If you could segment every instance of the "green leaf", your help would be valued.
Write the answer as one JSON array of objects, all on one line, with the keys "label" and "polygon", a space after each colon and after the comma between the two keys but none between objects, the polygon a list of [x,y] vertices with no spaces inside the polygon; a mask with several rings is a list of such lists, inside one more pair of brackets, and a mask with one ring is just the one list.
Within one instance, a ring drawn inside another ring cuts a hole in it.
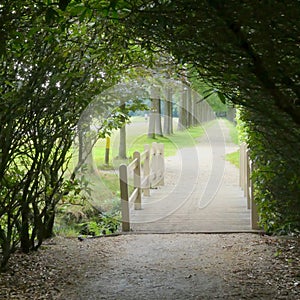
[{"label": "green leaf", "polygon": [[217,94],[222,103],[225,104],[226,102],[226,98],[223,93],[222,93],[218,91]]},{"label": "green leaf", "polygon": [[55,21],[58,16],[59,16],[56,10],[50,7],[46,9],[45,19],[46,23],[51,24]]},{"label": "green leaf", "polygon": [[59,0],[59,8],[63,11],[65,11],[67,7],[70,2],[70,0]]},{"label": "green leaf", "polygon": [[82,3],[78,3],[80,4],[73,5],[70,9],[70,14],[75,17],[76,16],[80,16],[85,12],[86,8],[84,4]]}]

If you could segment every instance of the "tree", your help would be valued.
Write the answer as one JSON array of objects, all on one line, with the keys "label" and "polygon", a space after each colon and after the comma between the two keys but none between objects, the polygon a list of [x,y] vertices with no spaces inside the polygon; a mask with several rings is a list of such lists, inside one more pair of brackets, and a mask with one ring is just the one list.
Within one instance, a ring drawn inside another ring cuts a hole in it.
[{"label": "tree", "polygon": [[165,135],[169,135],[173,133],[173,111],[172,92],[172,87],[168,86],[166,88],[166,92],[164,104],[164,121],[163,132]]},{"label": "tree", "polygon": [[[122,159],[126,159],[127,158],[126,143],[126,124],[124,119],[124,124],[120,129],[120,135],[119,148],[119,152],[118,157]],[[126,108],[126,104],[125,103],[120,106],[121,111],[123,111],[124,112]]]},{"label": "tree", "polygon": [[[231,103],[242,106],[246,111],[244,115],[244,122],[248,123],[253,134],[255,130],[259,130],[261,143],[256,145],[253,138],[248,139],[252,153],[252,158],[262,167],[268,161],[274,158],[282,163],[282,170],[289,171],[278,173],[273,164],[271,169],[275,179],[271,185],[263,185],[264,180],[260,181],[259,188],[261,195],[266,191],[270,191],[269,203],[277,203],[278,213],[282,217],[275,220],[284,226],[284,216],[289,219],[287,211],[292,211],[299,206],[300,195],[294,190],[298,185],[300,163],[296,149],[299,149],[300,131],[300,115],[299,102],[300,88],[299,83],[300,51],[297,45],[298,35],[300,25],[297,16],[300,12],[300,6],[298,1],[290,1],[286,3],[279,1],[262,1],[258,2],[248,1],[241,3],[236,1],[190,0],[176,0],[174,1],[142,1],[134,7],[133,11],[124,21],[134,34],[138,35],[142,44],[148,49],[161,45],[162,50],[167,51],[177,58],[180,63],[190,66],[206,84],[216,89]],[[293,199],[285,209],[279,203],[284,202],[285,197],[283,191],[287,191],[287,198]],[[293,226],[300,227],[299,214],[293,217]],[[271,213],[264,219],[263,223],[273,222]],[[265,212],[266,206],[262,204],[260,208],[261,217]],[[279,184],[280,190],[274,185],[275,180]],[[281,181],[282,174],[286,177]]]},{"label": "tree", "polygon": [[[1,69],[0,83],[2,108],[0,114],[1,125],[0,134],[0,225],[1,269],[5,269],[8,259],[19,243],[24,253],[38,249],[44,240],[52,235],[56,208],[56,204],[72,190],[78,186],[75,176],[68,179],[65,175],[70,157],[70,149],[75,136],[78,122],[82,113],[95,96],[115,83],[121,75],[121,71],[127,68],[130,62],[139,60],[139,52],[128,51],[128,47],[120,46],[126,44],[126,39],[122,33],[124,28],[108,17],[110,13],[106,11],[110,3],[104,1],[97,5],[98,10],[77,1],[47,1],[7,1],[0,4],[1,18],[1,38],[0,61]],[[102,114],[110,109],[115,103],[102,101]],[[103,123],[102,129],[112,127],[111,123]]]},{"label": "tree", "polygon": [[160,90],[159,86],[156,86],[152,85],[151,88],[150,96],[151,102],[149,125],[148,132],[148,137],[153,138],[155,138],[156,135],[163,136],[162,130],[161,117],[161,105],[160,94]]},{"label": "tree", "polygon": [[[127,24],[133,26],[139,36],[156,45],[161,45],[184,63],[189,63],[197,70],[198,74],[208,82],[228,94],[233,102],[251,107],[256,104],[256,110],[263,111],[256,99],[258,94],[267,100],[273,101],[278,110],[289,115],[295,123],[299,125],[300,116],[297,108],[299,89],[295,80],[296,72],[299,61],[295,45],[297,38],[297,22],[293,22],[295,14],[300,9],[297,1],[292,1],[286,6],[279,1],[255,3],[248,2],[241,4],[234,1],[198,1],[192,0],[186,1],[178,0],[170,2],[147,2],[136,8],[136,13],[131,15],[127,20]],[[285,42],[287,35],[289,43],[284,47],[278,47]],[[264,18],[267,13],[270,18]],[[144,22],[139,22],[142,18]]]},{"label": "tree", "polygon": [[183,130],[187,128],[188,128],[188,116],[187,93],[187,87],[184,85],[182,85],[181,97],[179,105],[179,115],[178,126],[178,130]]},{"label": "tree", "polygon": [[[298,155],[300,137],[299,82],[300,56],[298,44],[299,18],[300,7],[298,1],[274,1],[246,2],[209,0],[139,1],[28,1],[3,0],[0,6],[1,19],[0,70],[1,108],[0,117],[0,244],[2,248],[1,267],[5,268],[11,252],[21,243],[22,251],[27,252],[40,246],[43,240],[52,234],[56,203],[76,184],[74,178],[68,181],[64,176],[72,143],[80,116],[94,98],[117,81],[128,66],[150,66],[154,63],[157,52],[169,53],[178,60],[179,65],[188,67],[208,85],[217,89],[231,103],[244,107],[243,121],[248,125],[248,139],[257,168],[256,185],[261,217],[265,226],[273,222],[279,224],[277,228],[299,228],[299,194],[300,162]],[[120,124],[117,114],[112,114],[100,125],[103,134]],[[114,108],[116,99],[102,99],[102,114]],[[280,163],[280,168],[276,169],[276,161]],[[156,111],[161,108],[156,103]],[[273,174],[269,178],[264,174]],[[95,132],[96,139],[100,132]]]}]

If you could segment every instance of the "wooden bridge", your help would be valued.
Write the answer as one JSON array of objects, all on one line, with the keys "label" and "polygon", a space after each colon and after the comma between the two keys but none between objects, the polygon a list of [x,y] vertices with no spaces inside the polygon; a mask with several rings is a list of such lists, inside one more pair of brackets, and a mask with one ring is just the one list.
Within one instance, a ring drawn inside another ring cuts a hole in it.
[{"label": "wooden bridge", "polygon": [[137,232],[211,232],[247,232],[257,228],[255,224],[251,223],[251,212],[244,193],[239,185],[239,170],[224,159],[226,154],[237,150],[237,146],[231,143],[228,129],[224,121],[220,120],[206,130],[206,135],[199,140],[199,144],[195,147],[181,149],[176,156],[165,159],[165,185],[151,190],[151,196],[142,196],[141,210],[130,210],[130,230]]}]

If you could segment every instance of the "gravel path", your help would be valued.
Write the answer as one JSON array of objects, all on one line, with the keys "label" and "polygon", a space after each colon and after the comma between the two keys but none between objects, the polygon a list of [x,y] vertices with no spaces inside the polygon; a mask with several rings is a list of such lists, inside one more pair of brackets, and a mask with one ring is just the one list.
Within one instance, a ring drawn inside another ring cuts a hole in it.
[{"label": "gravel path", "polygon": [[[174,234],[132,234],[83,240],[71,239],[59,237],[46,241],[40,250],[29,255],[15,253],[9,263],[9,271],[0,275],[0,299],[69,299],[73,300],[100,299],[127,299],[131,300],[150,299],[185,299],[300,299],[300,239],[282,239],[250,233],[214,234]],[[227,176],[223,181],[232,180]]]},{"label": "gravel path", "polygon": [[249,233],[241,234],[134,234],[103,238],[88,239],[81,242],[76,239],[56,238],[46,242],[42,250],[30,255],[16,254],[11,261],[9,272],[0,275],[0,299],[128,299],[132,300],[137,299],[300,299],[299,240],[278,239]]}]

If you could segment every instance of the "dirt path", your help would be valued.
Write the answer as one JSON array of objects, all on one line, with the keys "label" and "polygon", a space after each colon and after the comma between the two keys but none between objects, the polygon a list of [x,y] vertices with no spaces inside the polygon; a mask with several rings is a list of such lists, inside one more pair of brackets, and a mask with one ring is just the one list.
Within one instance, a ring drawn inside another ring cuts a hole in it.
[{"label": "dirt path", "polygon": [[0,299],[131,299],[289,299],[300,299],[299,240],[283,240],[247,233],[243,234],[152,234],[126,235],[85,240],[81,242],[75,239],[56,238],[46,243],[42,250],[29,256],[16,254],[11,261],[9,271],[5,274],[0,275]]},{"label": "dirt path", "polygon": [[[0,299],[58,299],[62,300],[125,299],[133,300],[148,299],[185,299],[300,299],[300,240],[279,239],[248,233],[237,234],[133,234],[82,240],[68,239],[59,237],[45,242],[40,251],[27,255],[16,253],[10,261],[8,273],[0,274]],[[209,221],[204,224],[214,224],[207,212]],[[225,185],[229,183],[223,177],[222,181]],[[215,199],[211,203],[217,203]]]}]

